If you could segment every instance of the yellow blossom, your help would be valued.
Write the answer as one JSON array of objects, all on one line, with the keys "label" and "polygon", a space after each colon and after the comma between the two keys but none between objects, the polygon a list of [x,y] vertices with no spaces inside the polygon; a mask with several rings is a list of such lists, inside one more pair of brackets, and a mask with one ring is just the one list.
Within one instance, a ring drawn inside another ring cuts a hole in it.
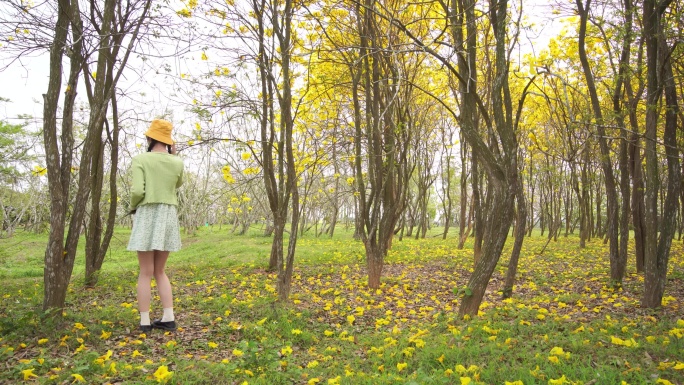
[{"label": "yellow blossom", "polygon": [[569,382],[566,377],[565,375],[564,375],[557,379],[549,379],[548,384],[551,385],[561,385],[565,384]]},{"label": "yellow blossom", "polygon": [[38,377],[37,375],[32,372],[36,369],[32,368],[30,368],[21,371],[22,375],[23,375],[24,381],[27,381],[34,377]]},{"label": "yellow blossom", "polygon": [[158,367],[158,368],[153,375],[157,382],[164,382],[166,381],[172,376],[173,372],[169,371],[168,372],[168,367],[164,365]]}]

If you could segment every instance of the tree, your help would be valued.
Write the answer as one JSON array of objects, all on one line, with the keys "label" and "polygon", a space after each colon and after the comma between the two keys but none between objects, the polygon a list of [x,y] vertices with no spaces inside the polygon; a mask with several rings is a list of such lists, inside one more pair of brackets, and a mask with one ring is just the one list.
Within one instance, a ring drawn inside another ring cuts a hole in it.
[{"label": "tree", "polygon": [[[117,210],[118,198],[116,181],[118,170],[120,123],[117,103],[116,86],[138,39],[141,27],[148,18],[151,1],[146,0],[130,1],[124,6],[117,1],[116,4],[106,3],[102,19],[98,21],[91,17],[90,21],[94,29],[106,35],[99,42],[96,73],[86,73],[85,83],[91,115],[89,120],[88,133],[85,141],[79,177],[79,186],[89,186],[83,189],[77,199],[83,198],[83,205],[90,194],[90,210],[86,232],[86,261],[85,282],[88,287],[95,285],[113,234]],[[104,164],[104,149],[108,142],[110,149],[109,191],[109,207],[104,232],[101,204],[105,171]],[[112,125],[106,118],[111,103]],[[106,127],[106,137],[102,137]],[[83,159],[89,162],[84,164]]]},{"label": "tree", "polygon": [[[35,135],[31,135],[26,129],[26,124],[11,124],[0,119],[0,179],[5,180],[16,177],[20,171],[17,167],[19,164],[30,160],[34,158],[33,154],[29,152],[35,145]],[[10,102],[6,99],[0,98],[0,102]]]},{"label": "tree", "polygon": [[[136,42],[137,34],[151,2],[143,1],[126,4],[127,8],[115,1],[106,1],[102,4],[91,3],[87,13],[81,13],[79,0],[61,0],[54,4],[43,3],[38,7],[28,7],[22,2],[10,2],[17,22],[52,36],[51,41],[35,40],[29,36],[16,41],[12,49],[22,52],[39,50],[49,46],[50,71],[47,91],[44,95],[43,118],[43,133],[50,198],[50,234],[45,256],[44,295],[43,309],[47,311],[60,309],[64,306],[68,284],[73,269],[79,237],[81,233],[88,202],[94,183],[101,180],[99,162],[103,128],[111,98],[132,49]],[[76,145],[74,135],[74,108],[79,80],[84,72],[95,80],[94,90],[86,83],[91,108],[84,142]],[[65,56],[69,59],[69,68],[62,110],[61,129],[57,128],[59,96],[62,89],[62,62]],[[110,56],[120,50],[126,32],[131,34],[122,57]],[[96,51],[97,70],[91,73],[88,68],[91,54]],[[71,190],[71,175],[73,170],[79,170],[76,191]],[[79,168],[73,165],[75,149],[82,145]],[[130,11],[136,12],[141,10],[141,16],[132,20],[125,19]],[[104,250],[109,239],[105,234]],[[99,236],[99,231],[90,231],[95,235]],[[104,255],[104,251],[99,249],[98,254]],[[73,198],[73,208],[68,209]],[[61,315],[61,311],[55,311],[55,315]],[[36,32],[34,36],[44,36]],[[84,25],[84,19],[90,22]],[[116,18],[123,15],[123,19]]]},{"label": "tree", "polygon": [[[475,60],[477,49],[474,38],[477,34],[474,1],[452,1],[444,10],[458,60],[458,68],[454,67],[450,60],[421,41],[404,26],[399,26],[414,42],[417,46],[439,60],[460,85],[460,116],[450,109],[451,113],[460,120],[463,135],[472,150],[473,155],[486,171],[488,189],[485,219],[475,225],[483,228],[483,243],[481,257],[477,261],[466,288],[461,291],[464,295],[459,310],[459,314],[476,315],[491,276],[499,259],[513,219],[513,204],[519,184],[517,128],[514,121],[511,96],[508,78],[509,74],[508,25],[508,3],[504,0],[491,2],[486,14],[495,38],[494,59],[494,75],[491,92],[491,115],[478,94],[478,88],[475,75],[467,71],[476,67],[470,64]],[[466,111],[479,113],[491,138],[488,142],[484,140],[474,123],[474,117],[464,118]]]},{"label": "tree", "polygon": [[[664,14],[672,0],[645,0],[643,4],[643,32],[646,45],[646,67],[647,73],[646,92],[645,141],[645,223],[644,234],[645,256],[644,293],[642,299],[642,306],[651,308],[660,307],[665,288],[670,248],[675,229],[675,222],[681,179],[681,168],[677,143],[677,134],[678,104],[669,46],[666,39]],[[658,218],[659,173],[658,169],[657,142],[658,104],[664,92],[665,96],[665,125],[662,138],[665,151],[667,168],[667,189],[661,219]]]},{"label": "tree", "polygon": [[[47,92],[44,96],[43,121],[43,133],[48,175],[48,184],[51,192],[50,201],[50,231],[45,260],[43,310],[60,310],[65,304],[67,288],[72,271],[76,252],[75,247],[78,237],[71,233],[64,244],[64,234],[66,230],[67,208],[69,201],[69,190],[73,151],[73,109],[77,85],[82,66],[83,59],[81,51],[83,46],[81,18],[77,2],[70,3],[66,0],[59,0],[57,6],[57,19],[54,29],[54,37],[50,50],[50,74]],[[71,63],[65,95],[61,133],[61,146],[58,145],[57,120],[57,106],[62,85],[62,62],[67,43],[67,35],[71,27],[73,42],[70,48],[72,53],[70,59]],[[80,231],[80,217],[76,229]],[[54,315],[60,315],[62,311],[55,311]],[[62,151],[61,157],[59,151],[60,146]]]},{"label": "tree", "polygon": [[[32,181],[40,178],[46,171],[44,167],[37,165],[29,172],[31,166],[29,162],[34,161],[36,157],[31,150],[36,144],[38,136],[28,131],[25,124],[12,124],[0,119],[0,238],[12,236],[17,226],[31,224],[34,229],[42,226],[35,226],[35,220],[41,221],[36,214],[33,221],[29,219],[31,212],[37,213],[40,202],[38,202],[39,197],[34,193],[38,183]],[[0,98],[0,102],[9,102],[8,99]],[[33,178],[26,178],[26,174],[33,175]]]},{"label": "tree", "polygon": [[[591,0],[587,0],[583,5],[582,0],[576,0],[577,9],[580,15],[580,22],[578,42],[579,56],[586,81],[597,131],[601,158],[601,166],[603,171],[607,202],[607,222],[606,227],[608,232],[609,248],[609,256],[611,267],[611,280],[616,284],[620,284],[625,273],[626,263],[626,243],[621,254],[619,241],[620,227],[617,189],[605,127],[605,122],[594,79],[587,56],[585,46],[587,23],[590,10]],[[619,75],[615,93],[619,96],[622,83]],[[628,232],[624,223],[622,235],[628,236]],[[624,56],[624,61],[628,61],[628,56]],[[623,152],[626,156],[626,146]]]},{"label": "tree", "polygon": [[[276,267],[278,274],[278,296],[281,301],[287,300],[290,291],[300,212],[299,192],[297,188],[297,177],[295,169],[293,139],[294,118],[292,108],[291,56],[293,52],[292,19],[294,10],[292,0],[286,0],[281,5],[274,2],[267,4],[265,0],[252,0],[253,12],[257,15],[259,49],[257,58],[261,87],[261,112],[259,116],[260,121],[263,162],[264,181],[274,223],[274,235],[271,254],[271,267]],[[279,83],[272,72],[275,60],[271,51],[267,51],[266,30],[268,21],[273,31],[280,56],[279,60],[282,79]],[[284,254],[284,232],[291,204],[291,227],[287,255]],[[280,126],[276,128],[274,104],[277,100]],[[276,133],[280,136],[276,142]]]},{"label": "tree", "polygon": [[[407,140],[410,133],[407,128],[407,111],[400,103],[400,85],[397,68],[382,44],[378,22],[376,18],[376,2],[372,0],[365,0],[356,4],[356,12],[360,37],[359,56],[361,62],[357,69],[364,90],[365,110],[363,117],[357,87],[353,91],[355,118],[355,177],[359,194],[359,207],[361,238],[365,246],[369,288],[375,289],[379,287],[385,257],[390,247],[395,227],[406,204],[406,186],[408,182],[407,157]],[[364,180],[363,163],[368,174],[368,187]],[[363,162],[364,155],[368,158]]]}]

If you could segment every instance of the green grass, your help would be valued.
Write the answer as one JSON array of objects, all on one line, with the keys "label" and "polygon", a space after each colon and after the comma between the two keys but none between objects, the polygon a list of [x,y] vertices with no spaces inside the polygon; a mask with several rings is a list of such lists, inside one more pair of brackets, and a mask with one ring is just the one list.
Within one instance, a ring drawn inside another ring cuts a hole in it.
[{"label": "green grass", "polygon": [[[263,384],[456,384],[555,383],[578,384],[628,384],[684,383],[684,260],[681,241],[673,243],[665,305],[656,311],[638,307],[644,278],[635,273],[632,260],[621,290],[610,289],[606,246],[597,239],[581,250],[575,237],[560,238],[539,255],[546,239],[536,236],[525,240],[513,299],[502,301],[499,294],[508,261],[510,241],[494,276],[478,317],[464,320],[456,316],[460,299],[453,290],[465,286],[472,266],[472,249],[457,250],[454,235],[443,241],[435,228],[426,240],[395,239],[387,260],[380,290],[368,290],[363,245],[344,231],[337,231],[334,238],[306,236],[299,238],[290,304],[283,306],[275,304],[276,275],[266,272],[271,240],[255,228],[244,236],[231,235],[228,228],[206,227],[193,236],[183,235],[184,250],[171,254],[168,271],[174,285],[175,311],[181,330],[167,335],[156,331],[147,336],[138,334],[135,292],[137,261],[134,253],[125,250],[129,229],[117,229],[96,288],[83,288],[83,255],[78,254],[63,319],[41,319],[43,253],[47,236],[19,232],[11,239],[0,239],[0,363],[0,383],[34,382],[46,383],[140,383],[204,384],[208,383]],[[153,316],[160,313],[158,301],[153,304]],[[164,369],[174,372],[162,380]]]}]

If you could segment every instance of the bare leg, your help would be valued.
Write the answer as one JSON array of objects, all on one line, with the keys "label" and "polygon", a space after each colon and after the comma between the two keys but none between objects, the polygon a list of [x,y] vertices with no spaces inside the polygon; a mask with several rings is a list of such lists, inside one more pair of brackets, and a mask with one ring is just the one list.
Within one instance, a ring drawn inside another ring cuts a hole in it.
[{"label": "bare leg", "polygon": [[165,266],[170,252],[166,251],[162,251],[154,250],[154,277],[156,281],[163,308],[168,308],[173,307],[173,303],[172,288],[168,277],[165,272]]},{"label": "bare leg", "polygon": [[141,315],[141,325],[150,325],[149,314],[151,298],[151,280],[154,274],[154,251],[138,251],[138,257],[140,270],[137,285],[137,290],[138,308]]}]

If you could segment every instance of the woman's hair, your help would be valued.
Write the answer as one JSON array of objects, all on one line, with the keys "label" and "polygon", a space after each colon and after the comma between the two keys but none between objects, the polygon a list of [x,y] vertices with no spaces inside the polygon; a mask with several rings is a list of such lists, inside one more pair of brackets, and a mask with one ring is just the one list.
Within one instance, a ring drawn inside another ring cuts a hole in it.
[{"label": "woman's hair", "polygon": [[[160,143],[160,142],[154,139],[150,138],[150,142],[148,146],[147,152],[151,152],[154,146],[158,143]],[[171,146],[167,144],[165,144],[167,148],[168,153],[171,154]]]}]

